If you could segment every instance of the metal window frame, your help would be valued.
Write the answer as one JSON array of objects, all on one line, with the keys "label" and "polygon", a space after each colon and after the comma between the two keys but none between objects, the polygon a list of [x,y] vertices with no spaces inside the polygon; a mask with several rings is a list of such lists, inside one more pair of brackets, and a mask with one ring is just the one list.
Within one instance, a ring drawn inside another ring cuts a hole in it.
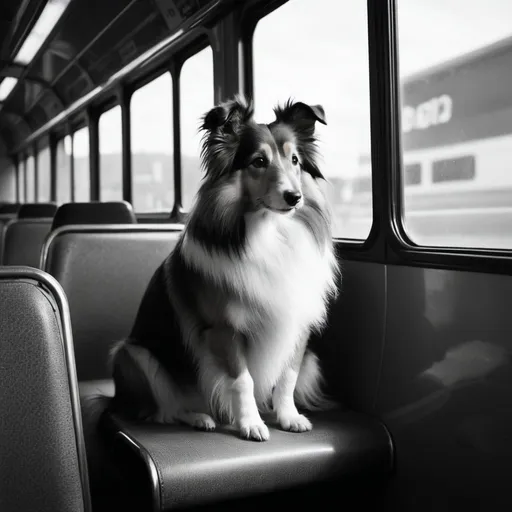
[{"label": "metal window frame", "polygon": [[[337,249],[343,258],[381,263],[512,275],[512,250],[421,246],[414,243],[407,234],[404,222],[401,138],[400,133],[400,91],[397,28],[397,0],[367,0],[370,97],[373,223],[368,237],[365,241],[336,238]],[[152,221],[183,222],[186,216],[181,204],[181,179],[180,74],[184,61],[202,49],[197,49],[197,40],[212,46],[214,73],[214,94],[216,103],[237,92],[244,92],[249,98],[254,96],[252,41],[257,22],[289,0],[250,0],[244,3],[228,5],[216,4],[209,14],[188,27],[159,52],[121,78],[71,110],[67,116],[71,118],[81,117],[84,113],[89,130],[91,201],[99,200],[100,193],[98,121],[106,102],[121,105],[125,118],[123,125],[123,141],[127,141],[130,133],[130,100],[133,92],[164,72],[170,72],[173,83],[173,125],[175,202],[171,213],[137,213],[142,222]],[[30,144],[49,133],[52,176],[52,199],[55,200],[55,139],[52,133],[66,122],[65,117],[49,124],[49,128],[35,134],[18,148],[16,170],[16,195],[20,200],[19,179],[20,169],[24,172],[23,156]],[[123,142],[123,198],[130,201],[133,197],[130,147]],[[206,19],[210,20],[208,28],[202,26]]]},{"label": "metal window frame", "polygon": [[372,150],[372,165],[379,172],[374,172],[375,185],[382,193],[383,203],[381,211],[382,225],[383,229],[381,235],[385,237],[386,263],[418,267],[493,273],[512,275],[512,249],[506,250],[487,248],[468,248],[418,245],[411,240],[405,228],[404,215],[401,128],[400,110],[401,106],[397,26],[397,0],[368,0],[371,86],[372,106],[372,141],[376,142]]}]

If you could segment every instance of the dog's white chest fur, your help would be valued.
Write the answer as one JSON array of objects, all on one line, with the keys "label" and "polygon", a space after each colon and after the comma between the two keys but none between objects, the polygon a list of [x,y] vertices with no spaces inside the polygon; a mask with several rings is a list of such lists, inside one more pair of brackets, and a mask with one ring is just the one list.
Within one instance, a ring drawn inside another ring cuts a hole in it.
[{"label": "dog's white chest fur", "polygon": [[226,255],[207,251],[195,240],[187,237],[184,245],[185,257],[216,280],[230,283],[232,288],[239,294],[239,299],[228,302],[225,314],[233,327],[246,335],[249,341],[247,361],[255,386],[255,395],[259,403],[265,400],[303,337],[308,336],[312,327],[321,325],[325,317],[327,296],[335,287],[334,276],[335,260],[330,246],[320,249],[308,229],[292,217],[265,211],[246,215],[247,239],[244,254],[239,257],[230,257]]},{"label": "dog's white chest fur", "polygon": [[234,271],[231,275],[232,284],[252,302],[256,303],[258,307],[244,307],[247,301],[242,301],[240,305],[233,304],[234,311],[230,319],[235,327],[242,331],[252,331],[252,325],[273,320],[273,326],[284,325],[291,329],[303,329],[322,321],[325,311],[325,298],[332,281],[331,253],[327,247],[321,252],[306,227],[289,217],[269,212],[257,213],[246,216],[247,240],[245,255],[231,263]]}]

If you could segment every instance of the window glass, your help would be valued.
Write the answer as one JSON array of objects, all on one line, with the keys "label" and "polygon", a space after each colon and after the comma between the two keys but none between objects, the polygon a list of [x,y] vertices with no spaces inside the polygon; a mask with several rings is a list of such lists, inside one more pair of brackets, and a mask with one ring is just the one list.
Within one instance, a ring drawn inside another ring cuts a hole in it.
[{"label": "window glass", "polygon": [[122,183],[122,132],[121,109],[119,105],[102,114],[99,120],[99,138],[100,160],[100,199],[102,202],[109,201],[117,201],[122,200],[123,196]]},{"label": "window glass", "polygon": [[75,202],[88,202],[90,199],[90,177],[89,154],[89,132],[87,126],[75,132],[73,136],[73,150],[74,172],[74,198]]},{"label": "window glass", "polygon": [[57,196],[56,200],[57,204],[63,204],[71,201],[71,175],[70,160],[71,150],[70,137],[66,136],[65,138],[61,139],[57,142],[56,155],[56,188]]},{"label": "window glass", "polygon": [[6,172],[0,173],[0,201],[11,202],[16,202],[16,167],[11,164],[6,170]]},{"label": "window glass", "polygon": [[48,147],[46,147],[39,152],[38,157],[38,183],[37,200],[40,202],[49,202],[51,199],[51,172],[50,151]]},{"label": "window glass", "polygon": [[132,183],[132,194],[134,210],[140,212],[168,211],[172,210],[174,202],[174,177],[173,152],[172,81],[169,73],[165,73],[133,93],[130,107],[131,123]]},{"label": "window glass", "polygon": [[[512,1],[489,0],[484,3],[461,0],[398,0],[398,31],[401,96],[401,140],[404,178],[403,216],[406,230],[411,240],[420,245],[485,248],[512,248],[512,48]],[[416,187],[408,186],[408,169],[410,164],[421,165],[421,181]]]},{"label": "window glass", "polygon": [[214,97],[213,72],[213,53],[209,46],[187,60],[183,66],[180,79],[181,111],[181,155],[182,177],[182,205],[186,211],[191,208],[202,177],[200,162],[200,144],[202,135],[199,130],[201,117],[213,107]]},{"label": "window glass", "polygon": [[416,163],[412,163],[404,166],[404,184],[406,187],[412,185],[419,185],[421,182],[421,164]]},{"label": "window glass", "polygon": [[18,199],[20,203],[22,203],[26,202],[25,197],[25,179],[26,171],[25,173],[26,160],[24,159],[19,162],[18,169]]},{"label": "window glass", "polygon": [[258,22],[253,41],[255,115],[258,122],[270,122],[274,118],[272,108],[278,103],[283,104],[288,98],[314,105],[319,104],[324,107],[327,126],[316,123],[322,171],[327,180],[324,185],[333,209],[333,235],[346,238],[364,239],[368,236],[372,222],[370,136],[369,76],[367,18],[366,2],[358,0],[339,1],[335,0],[295,0],[285,4]]},{"label": "window glass", "polygon": [[35,169],[34,158],[33,156],[29,156],[26,161],[26,178],[25,176],[26,182],[26,201],[30,203],[35,202]]}]

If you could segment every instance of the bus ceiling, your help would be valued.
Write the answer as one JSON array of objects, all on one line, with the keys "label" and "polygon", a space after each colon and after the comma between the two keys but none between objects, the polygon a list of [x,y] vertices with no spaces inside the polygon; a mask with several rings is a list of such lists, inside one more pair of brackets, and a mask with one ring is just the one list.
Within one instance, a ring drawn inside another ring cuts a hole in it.
[{"label": "bus ceiling", "polygon": [[0,152],[12,152],[54,119],[67,116],[73,106],[100,89],[115,75],[181,30],[203,19],[219,5],[229,3],[224,0],[159,0],[143,2],[135,0],[17,0],[2,0],[0,18]]}]

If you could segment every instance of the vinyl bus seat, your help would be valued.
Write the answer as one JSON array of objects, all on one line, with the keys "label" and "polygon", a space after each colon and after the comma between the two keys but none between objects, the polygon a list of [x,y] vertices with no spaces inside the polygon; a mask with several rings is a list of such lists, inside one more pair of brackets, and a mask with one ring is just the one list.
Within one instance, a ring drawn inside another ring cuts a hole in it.
[{"label": "vinyl bus seat", "polygon": [[18,203],[4,203],[0,205],[0,216],[9,216],[11,217],[16,216],[22,204]]},{"label": "vinyl bus seat", "polygon": [[56,213],[58,208],[56,203],[50,202],[44,203],[28,203],[21,205],[17,215],[18,219],[39,218],[53,218]]},{"label": "vinyl bus seat", "polygon": [[30,203],[21,205],[18,212],[17,217],[9,221],[4,228],[3,239],[3,248],[2,265],[24,265],[39,268],[40,256],[43,243],[51,228],[54,216],[57,210],[57,205],[53,203]]},{"label": "vinyl bus seat", "polygon": [[99,202],[67,203],[59,207],[52,225],[52,229],[56,229],[62,226],[74,224],[135,224],[137,221],[131,205],[125,201],[113,201],[111,202]]},{"label": "vinyl bus seat", "polygon": [[59,227],[50,234],[43,247],[40,264],[43,269],[57,279],[65,291],[69,302],[74,339],[78,379],[87,388],[105,389],[101,384],[112,377],[108,362],[108,355],[113,344],[129,335],[143,294],[152,275],[176,244],[182,226],[170,224],[166,225],[107,225],[73,225]]},{"label": "vinyl bus seat", "polygon": [[[41,267],[58,280],[66,294],[70,309],[87,451],[91,476],[91,488],[93,495],[106,495],[113,483],[102,476],[112,470],[108,463],[107,448],[97,434],[97,425],[103,410],[96,400],[96,395],[113,396],[114,388],[108,361],[110,349],[115,342],[129,335],[142,297],[153,273],[173,248],[182,229],[182,225],[93,224],[79,225],[72,214],[73,209],[68,206],[66,220],[70,225],[61,225],[52,231],[44,245],[41,257]],[[79,220],[85,221],[82,208]],[[104,219],[107,211],[102,206]]]},{"label": "vinyl bus seat", "polygon": [[0,269],[0,455],[0,511],[5,512],[33,511],[44,512],[64,512],[91,511],[86,460],[78,394],[68,305],[61,287],[52,277],[36,269],[25,267],[5,267]]},{"label": "vinyl bus seat", "polygon": [[368,479],[390,474],[393,458],[391,440],[385,427],[376,419],[349,411],[338,411],[316,418],[314,431],[304,434],[294,434],[272,429],[272,439],[266,443],[255,443],[239,439],[236,433],[221,428],[215,433],[198,432],[186,427],[149,425],[130,423],[112,415],[102,413],[102,407],[88,407],[101,399],[94,394],[113,395],[107,352],[112,344],[128,335],[133,324],[142,296],[153,273],[172,249],[178,238],[180,226],[160,225],[130,226],[63,226],[55,230],[44,245],[42,267],[57,278],[65,290],[70,306],[86,436],[86,442],[92,479],[105,472],[106,465],[114,465],[122,471],[126,480],[134,479],[129,488],[147,489],[147,506],[153,510],[162,510],[200,504],[217,503],[233,496],[261,496],[267,492],[310,485],[338,478],[346,480],[359,475]]}]

